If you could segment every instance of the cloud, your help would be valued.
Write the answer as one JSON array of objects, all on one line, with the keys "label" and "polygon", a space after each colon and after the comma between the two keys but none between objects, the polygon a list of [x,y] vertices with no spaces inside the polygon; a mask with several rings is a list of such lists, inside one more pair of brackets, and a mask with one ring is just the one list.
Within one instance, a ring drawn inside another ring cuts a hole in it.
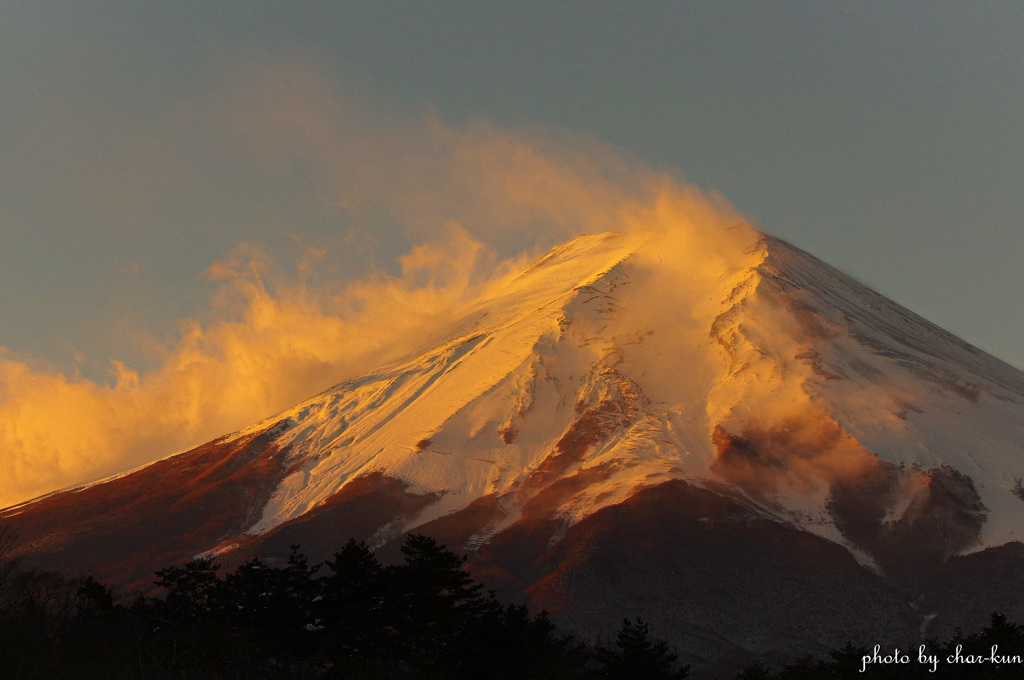
[{"label": "cloud", "polygon": [[459,126],[449,125],[433,110],[403,115],[387,113],[350,89],[343,91],[322,71],[306,60],[269,61],[257,58],[230,69],[224,89],[210,103],[225,131],[268,174],[284,178],[298,171],[310,174],[321,204],[346,215],[358,226],[392,238],[404,235],[417,239],[432,233],[442,224],[454,219],[476,237],[503,251],[519,251],[524,243],[570,237],[582,231],[599,232],[621,227],[621,209],[624,204],[650,201],[666,176],[596,140],[555,130],[512,131],[478,118]]},{"label": "cloud", "polygon": [[[664,235],[678,228],[707,236],[729,211],[600,142],[552,130],[513,131],[479,119],[452,126],[430,110],[414,116],[390,114],[341,88],[308,60],[234,60],[214,93],[173,110],[163,123],[133,125],[127,145],[135,162],[159,165],[166,158],[172,170],[140,166],[155,204],[144,190],[124,199],[140,203],[136,215],[156,214],[181,187],[198,183],[188,175],[223,152],[227,169],[247,168],[238,181],[253,181],[256,188],[240,192],[259,201],[258,186],[283,185],[272,196],[297,203],[312,197],[336,231],[328,237],[288,224],[298,255],[285,261],[270,251],[259,232],[208,268],[205,276],[215,288],[206,309],[181,320],[169,340],[159,342],[138,331],[159,358],[142,369],[114,359],[105,382],[42,367],[36,358],[0,352],[0,506],[132,468],[253,423],[351,377],[428,346],[432,335],[487,286],[517,271],[550,245],[581,233],[660,227]],[[102,187],[117,183],[120,173],[91,173],[88,191],[98,197],[118,197]],[[134,277],[142,268],[133,264],[121,270]],[[160,243],[172,243],[174,233],[162,233]],[[188,229],[204,220],[190,217]]]},{"label": "cloud", "polygon": [[401,275],[380,274],[334,289],[311,289],[302,279],[311,264],[301,261],[292,275],[286,275],[264,250],[243,246],[208,271],[220,286],[204,319],[183,319],[175,342],[166,349],[161,367],[143,373],[112,360],[109,385],[43,369],[30,360],[0,353],[0,448],[5,474],[0,482],[0,505],[7,505],[50,490],[122,471],[244,426],[309,397],[351,375],[369,370],[425,344],[461,302],[474,298],[491,279],[504,276],[508,265],[497,261],[492,252],[455,224],[449,224],[440,238],[418,246],[400,258]]}]

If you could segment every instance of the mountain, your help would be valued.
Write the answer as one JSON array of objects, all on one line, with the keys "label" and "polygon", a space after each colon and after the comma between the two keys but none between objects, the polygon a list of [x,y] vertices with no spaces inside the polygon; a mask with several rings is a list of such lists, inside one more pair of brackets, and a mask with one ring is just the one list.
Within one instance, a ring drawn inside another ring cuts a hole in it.
[{"label": "mountain", "polygon": [[281,558],[297,542],[314,561],[326,558],[350,537],[366,541],[386,560],[408,532],[426,533],[468,555],[474,575],[502,594],[548,610],[563,626],[590,633],[611,632],[624,616],[643,615],[697,667],[823,651],[849,640],[862,644],[906,642],[983,624],[994,608],[1024,618],[1024,488],[1024,374],[947,333],[808,254],[745,225],[715,231],[686,226],[669,230],[582,236],[553,250],[521,273],[496,285],[459,313],[457,322],[405,360],[366,372],[266,421],[118,477],[0,511],[0,525],[17,534],[26,564],[95,576],[130,590],[151,588],[152,571],[203,553],[229,565],[256,555]]}]

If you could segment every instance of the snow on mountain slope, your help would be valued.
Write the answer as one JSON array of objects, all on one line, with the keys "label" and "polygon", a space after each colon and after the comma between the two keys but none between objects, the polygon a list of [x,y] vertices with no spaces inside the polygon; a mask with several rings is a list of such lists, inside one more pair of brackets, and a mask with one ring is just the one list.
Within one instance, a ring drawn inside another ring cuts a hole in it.
[{"label": "snow on mountain slope", "polygon": [[21,537],[16,554],[26,566],[95,576],[130,591],[152,589],[152,572],[199,554],[214,554],[227,569],[253,556],[282,561],[295,543],[315,562],[326,559],[350,538],[367,541],[384,561],[398,558],[403,532],[424,532],[457,551],[468,551],[475,578],[587,635],[611,635],[623,617],[641,615],[658,624],[698,668],[784,650],[783,658],[822,653],[847,642],[912,644],[923,635],[951,635],[956,627],[979,628],[995,608],[1020,619],[1024,568],[1024,374],[952,336],[793,246],[744,226],[705,229],[684,222],[662,228],[584,236],[557,248],[518,275],[498,283],[460,313],[442,336],[420,338],[421,351],[339,385],[262,423],[114,478],[0,511],[0,529]]},{"label": "snow on mountain slope", "polygon": [[[760,377],[734,398],[734,418],[721,417],[725,429],[765,443],[761,452],[786,449],[787,469],[783,480],[789,487],[787,507],[797,510],[804,500],[804,525],[836,524],[847,541],[876,553],[881,542],[912,544],[939,557],[1023,538],[1024,520],[1020,486],[1024,468],[1024,378],[1019,371],[969,345],[786,243],[766,238],[769,255],[758,269],[758,293],[745,300],[742,312],[720,325],[719,337],[729,336],[735,376],[760,371]],[[758,489],[777,475],[766,465],[755,465]],[[940,528],[936,523],[943,514],[950,515]],[[791,387],[785,400],[781,399],[785,384]],[[726,476],[735,471],[719,466]]]},{"label": "snow on mountain slope", "polygon": [[[437,493],[437,499],[397,525],[382,526],[377,543],[464,508],[484,497],[496,499],[500,512],[475,534],[475,545],[516,522],[524,506],[558,480],[583,479],[554,511],[568,526],[645,488],[673,478],[741,497],[768,517],[802,528],[846,546],[866,563],[893,566],[898,543],[939,558],[1017,539],[1024,530],[1024,451],[1024,376],[786,243],[739,225],[718,235],[674,231],[584,236],[555,249],[518,276],[497,286],[468,308],[445,336],[427,343],[435,349],[338,386],[238,436],[280,423],[276,445],[288,451],[285,475],[247,534],[260,535],[322,506],[352,480],[376,474],[406,482],[409,493]],[[221,551],[237,543],[228,537]]]}]

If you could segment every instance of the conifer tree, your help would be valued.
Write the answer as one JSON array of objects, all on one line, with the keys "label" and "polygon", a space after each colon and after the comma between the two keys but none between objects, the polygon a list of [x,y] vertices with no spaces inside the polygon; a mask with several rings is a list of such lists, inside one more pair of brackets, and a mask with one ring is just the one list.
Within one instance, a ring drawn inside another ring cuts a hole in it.
[{"label": "conifer tree", "polygon": [[331,641],[332,651],[338,661],[349,664],[359,660],[384,656],[394,645],[395,629],[389,613],[390,607],[386,601],[388,590],[385,570],[366,543],[351,539],[326,564],[331,573],[322,579],[320,599],[314,598],[312,609],[315,619],[319,619]]},{"label": "conifer tree", "polygon": [[487,628],[485,619],[496,617],[501,608],[494,598],[481,595],[482,585],[475,583],[464,566],[467,557],[457,555],[427,536],[411,534],[401,548],[405,562],[389,571],[393,596],[389,600],[389,616],[400,635],[401,648],[406,659],[429,672],[437,672],[442,668],[458,677],[479,658],[480,651],[480,637]]},{"label": "conifer tree", "polygon": [[166,596],[164,600],[164,607],[171,616],[202,617],[209,610],[220,583],[217,577],[218,565],[208,558],[195,558],[181,566],[172,566],[156,572],[158,579],[155,584],[166,589]]},{"label": "conifer tree", "polygon": [[663,640],[651,640],[649,636],[649,624],[638,616],[633,622],[625,618],[621,627],[617,634],[614,648],[600,647],[596,653],[601,666],[598,672],[598,677],[614,680],[630,680],[636,678],[644,678],[650,680],[682,680],[689,675],[689,665],[678,669],[677,664],[678,656],[670,652],[668,644]]}]

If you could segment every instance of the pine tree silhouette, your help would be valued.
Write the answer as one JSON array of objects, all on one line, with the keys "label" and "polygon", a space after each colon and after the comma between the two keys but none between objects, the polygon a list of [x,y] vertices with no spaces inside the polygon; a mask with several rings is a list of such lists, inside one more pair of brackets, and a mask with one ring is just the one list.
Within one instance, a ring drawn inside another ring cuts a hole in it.
[{"label": "pine tree silhouette", "polygon": [[629,680],[643,677],[647,680],[682,680],[689,675],[689,665],[679,669],[676,664],[678,656],[670,652],[667,642],[660,640],[651,640],[649,636],[649,624],[638,616],[633,622],[625,618],[621,627],[617,634],[614,648],[600,647],[597,651],[598,660],[602,665],[598,672],[598,677],[614,680]]}]

